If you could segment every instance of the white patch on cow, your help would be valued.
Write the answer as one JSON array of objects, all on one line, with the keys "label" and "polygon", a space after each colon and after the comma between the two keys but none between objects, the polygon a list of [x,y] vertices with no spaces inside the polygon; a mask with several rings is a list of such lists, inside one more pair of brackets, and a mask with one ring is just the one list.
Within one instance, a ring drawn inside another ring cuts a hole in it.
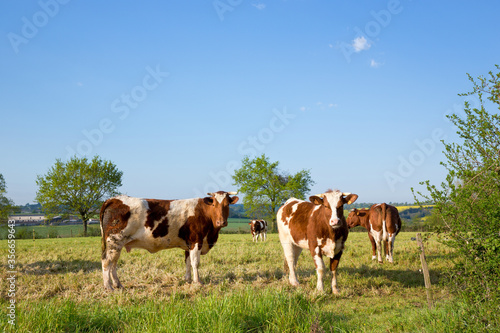
[{"label": "white patch on cow", "polygon": [[336,191],[324,193],[324,196],[323,200],[327,200],[331,208],[332,215],[331,216],[329,220],[330,227],[331,226],[337,226],[340,224],[339,221],[341,217],[337,216],[337,206],[342,197],[342,192],[338,191]]},{"label": "white patch on cow", "polygon": [[333,240],[329,238],[327,238],[325,243],[322,249],[322,253],[326,256],[330,258],[333,258],[341,249],[342,243],[340,239],[340,248],[339,245],[339,240],[336,241],[338,242],[333,242]]},{"label": "white patch on cow", "polygon": [[297,243],[298,246],[304,249],[308,249],[309,247],[308,240],[304,239],[300,240]]},{"label": "white patch on cow", "polygon": [[226,196],[228,194],[224,193],[223,194],[215,193],[214,197],[219,203],[223,203],[222,202]]}]

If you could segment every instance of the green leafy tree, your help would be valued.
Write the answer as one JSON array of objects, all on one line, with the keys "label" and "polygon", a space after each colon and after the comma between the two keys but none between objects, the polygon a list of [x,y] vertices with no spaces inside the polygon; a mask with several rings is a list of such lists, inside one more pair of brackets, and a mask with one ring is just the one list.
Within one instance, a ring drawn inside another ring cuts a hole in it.
[{"label": "green leafy tree", "polygon": [[276,211],[288,198],[293,197],[304,199],[314,182],[311,178],[309,170],[302,170],[293,175],[279,170],[279,162],[270,162],[269,158],[264,155],[251,159],[247,156],[243,158],[241,168],[235,171],[233,176],[234,184],[239,187],[239,191],[244,194],[243,204],[248,216],[255,218],[263,218],[271,222],[272,229],[275,233],[277,229],[276,222]]},{"label": "green leafy tree", "polygon": [[84,235],[87,235],[87,221],[93,216],[97,214],[104,200],[117,194],[117,188],[122,185],[121,181],[123,172],[119,171],[115,165],[109,161],[105,161],[96,156],[90,161],[86,158],[79,158],[75,156],[65,163],[57,158],[56,162],[45,175],[38,175],[36,181],[39,188],[36,195],[36,200],[42,205],[44,212],[50,216],[57,214],[75,214],[80,216],[83,222],[84,230]]},{"label": "green leafy tree", "polygon": [[13,211],[14,207],[14,203],[11,199],[6,197],[5,195],[7,192],[7,188],[5,180],[2,174],[0,174],[0,223],[5,223],[8,219],[9,214]]},{"label": "green leafy tree", "polygon": [[[441,163],[449,173],[440,188],[426,181],[420,184],[425,185],[429,194],[416,193],[421,197],[434,203],[433,218],[438,219],[434,224],[442,240],[457,251],[459,259],[450,279],[458,291],[470,305],[471,311],[480,308],[479,304],[494,304],[497,312],[500,293],[500,146],[500,93],[500,72],[496,73],[490,72],[487,78],[481,76],[476,80],[468,76],[473,85],[473,91],[464,95],[476,95],[480,103],[477,108],[471,108],[469,102],[465,102],[464,115],[453,114],[447,117],[457,128],[461,143],[444,144],[446,161]],[[497,109],[488,113],[487,108]],[[490,319],[486,318],[486,324]]]}]

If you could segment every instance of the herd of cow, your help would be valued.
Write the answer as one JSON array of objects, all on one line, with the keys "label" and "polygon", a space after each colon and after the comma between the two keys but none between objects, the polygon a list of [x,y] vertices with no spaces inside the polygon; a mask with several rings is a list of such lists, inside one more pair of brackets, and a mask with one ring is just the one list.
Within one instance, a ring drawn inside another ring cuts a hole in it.
[{"label": "herd of cow", "polygon": [[[133,248],[141,248],[153,253],[163,249],[180,248],[185,250],[186,280],[199,283],[198,267],[201,255],[205,254],[216,244],[221,228],[227,226],[230,204],[235,204],[239,199],[236,192],[219,191],[214,193],[208,193],[209,197],[179,200],[163,200],[135,198],[123,195],[109,199],[103,204],[100,213],[100,221],[102,237],[102,266],[104,287],[111,290],[122,287],[117,275],[117,263],[123,246],[128,253]],[[382,241],[385,246],[386,259],[393,263],[393,250],[395,237],[401,229],[401,222],[397,209],[385,203],[374,205],[369,209],[353,209],[345,220],[343,204],[351,204],[357,200],[359,195],[329,190],[324,193],[312,196],[307,201],[291,198],[277,211],[277,223],[280,241],[283,248],[290,283],[295,286],[299,284],[294,270],[302,249],[309,249],[315,263],[317,274],[317,289],[323,291],[324,255],[330,258],[330,269],[332,273],[332,292],[338,294],[336,272],[350,228],[360,225],[366,228],[372,245],[372,259],[377,258],[382,264]],[[253,240],[257,242],[259,235],[262,241],[266,241],[267,221],[253,219],[250,223]]]}]

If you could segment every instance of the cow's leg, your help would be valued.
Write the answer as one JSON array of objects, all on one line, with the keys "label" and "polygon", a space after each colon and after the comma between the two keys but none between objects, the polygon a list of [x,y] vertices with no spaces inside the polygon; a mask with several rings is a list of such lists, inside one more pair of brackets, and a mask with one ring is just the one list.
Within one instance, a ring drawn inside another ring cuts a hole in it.
[{"label": "cow's leg", "polygon": [[390,263],[392,263],[394,262],[393,258],[393,254],[395,239],[395,234],[389,234],[389,241],[388,243],[389,247],[388,251],[389,255],[389,258],[388,259]]},{"label": "cow's leg", "polygon": [[378,232],[374,231],[372,235],[374,239],[376,246],[377,255],[378,261],[379,263],[383,263],[382,258],[382,232]]},{"label": "cow's leg", "polygon": [[199,284],[200,283],[199,278],[198,269],[200,261],[201,251],[201,245],[200,247],[198,243],[194,246],[194,248],[189,251],[189,253],[191,264],[193,271],[193,283]]},{"label": "cow's leg", "polygon": [[390,259],[390,240],[385,240],[383,241],[384,245],[384,251],[386,259],[387,260],[389,261]]},{"label": "cow's leg", "polygon": [[265,232],[263,233],[264,239],[265,242],[267,238],[267,233]]},{"label": "cow's leg", "polygon": [[254,233],[252,234],[253,238],[253,242],[257,241],[256,240],[256,234]]},{"label": "cow's leg", "polygon": [[120,256],[121,250],[123,246],[123,239],[118,239],[115,235],[107,238],[105,254],[102,259],[102,265],[104,286],[106,289],[113,290],[113,286],[117,288],[121,288],[123,287],[118,278],[117,273],[117,263]]},{"label": "cow's leg", "polygon": [[295,269],[298,258],[302,250],[303,249],[295,245],[290,242],[282,242],[282,246],[284,250],[285,258],[287,264],[289,269],[289,279],[290,283],[294,286],[298,286],[299,284],[298,280],[297,279]]},{"label": "cow's leg", "polygon": [[339,292],[337,288],[337,270],[340,259],[342,255],[343,251],[339,251],[334,257],[330,259],[330,269],[332,273],[332,281],[331,285],[333,294],[339,294]]},{"label": "cow's leg", "polygon": [[190,252],[191,251],[187,250],[185,252],[185,260],[186,268],[185,279],[187,282],[191,282],[191,265]]},{"label": "cow's leg", "polygon": [[318,245],[318,247],[314,248],[315,249],[310,249],[313,257],[316,268],[317,276],[317,290],[323,292],[324,290],[323,280],[324,272],[324,267],[325,269],[323,258],[322,260],[321,250]]},{"label": "cow's leg", "polygon": [[376,243],[374,238],[372,234],[369,231],[368,235],[372,246],[372,260],[375,260],[377,258],[376,255]]}]

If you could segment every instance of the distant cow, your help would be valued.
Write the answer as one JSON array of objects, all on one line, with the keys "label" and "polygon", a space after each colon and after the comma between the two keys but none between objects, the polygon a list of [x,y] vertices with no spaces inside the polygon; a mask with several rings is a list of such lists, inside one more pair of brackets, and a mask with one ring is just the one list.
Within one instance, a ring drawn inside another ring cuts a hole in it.
[{"label": "distant cow", "polygon": [[152,253],[162,250],[176,247],[185,250],[186,280],[191,281],[191,267],[193,271],[193,283],[199,283],[198,267],[200,260],[200,254],[204,255],[215,245],[221,228],[227,226],[227,220],[229,213],[229,205],[237,202],[239,197],[229,197],[237,192],[220,192],[208,193],[210,197],[179,200],[163,200],[135,198],[123,195],[109,199],[102,206],[100,213],[100,218],[102,238],[102,264],[104,284],[105,288],[112,290],[113,286],[118,288],[122,287],[116,272],[117,261],[124,246],[128,252],[133,248],[140,248],[145,249]]},{"label": "distant cow", "polygon": [[267,226],[267,222],[264,220],[252,220],[249,224],[251,227],[251,231],[253,238],[253,242],[258,241],[259,235],[260,237],[262,242],[266,240]]},{"label": "distant cow", "polygon": [[378,256],[378,262],[382,264],[381,243],[383,240],[386,259],[393,264],[393,254],[395,238],[401,229],[401,220],[397,208],[387,204],[383,203],[374,205],[369,209],[353,209],[349,214],[347,220],[349,228],[352,228],[359,225],[368,230],[368,235],[372,245],[372,260],[375,260]]},{"label": "distant cow", "polygon": [[348,228],[343,212],[343,205],[355,202],[359,196],[355,194],[329,190],[325,193],[309,197],[310,202],[308,202],[294,198],[289,199],[277,212],[277,221],[280,241],[284,250],[285,258],[289,271],[289,281],[294,287],[299,285],[295,272],[295,268],[298,257],[303,249],[309,249],[315,263],[317,274],[317,289],[323,292],[323,278],[324,264],[322,254],[330,258],[330,269],[332,273],[332,292],[338,294],[336,275],[336,271],[344,248],[344,244],[348,236]]}]

